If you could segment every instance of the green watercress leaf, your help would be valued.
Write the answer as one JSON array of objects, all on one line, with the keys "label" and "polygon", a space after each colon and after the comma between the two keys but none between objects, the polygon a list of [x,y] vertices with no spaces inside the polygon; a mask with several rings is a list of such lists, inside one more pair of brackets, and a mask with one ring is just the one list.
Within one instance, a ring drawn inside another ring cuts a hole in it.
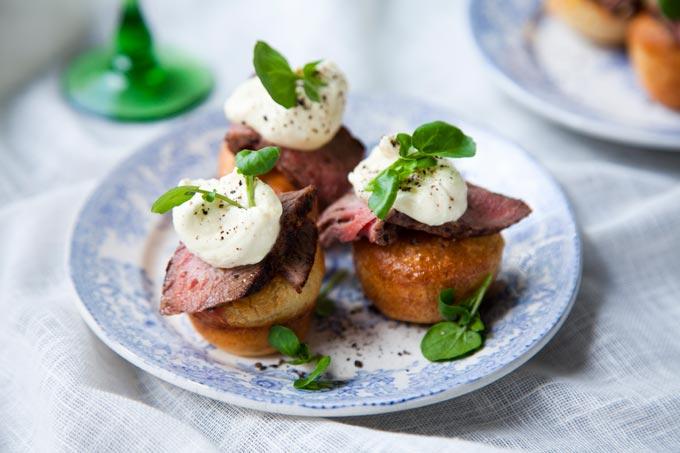
[{"label": "green watercress leaf", "polygon": [[320,79],[317,67],[321,60],[318,60],[305,64],[302,70],[303,87],[308,98],[314,102],[320,102],[319,88],[327,85]]},{"label": "green watercress leaf", "polygon": [[291,329],[279,325],[275,325],[270,328],[269,335],[269,343],[283,354],[294,359],[285,363],[292,365],[297,365],[316,361],[315,369],[307,378],[299,379],[294,382],[294,387],[298,389],[317,390],[328,389],[330,384],[319,382],[313,385],[312,383],[329,365],[331,360],[329,356],[313,355],[311,353],[309,347],[306,343],[300,343],[295,333]]},{"label": "green watercress leaf", "polygon": [[458,305],[454,305],[455,301],[455,292],[453,288],[449,288],[440,292],[438,304],[438,309],[443,318],[448,321],[458,321],[463,324],[467,324],[471,317],[470,311],[465,307]]},{"label": "green watercress leaf", "polygon": [[[331,358],[328,356],[322,356],[318,361],[314,370],[310,374],[307,378],[297,379],[294,383],[294,387],[297,389],[304,389],[308,387],[312,381],[313,381],[320,375],[324,372],[331,362]],[[318,388],[313,389],[317,390]]]},{"label": "green watercress leaf", "polygon": [[323,317],[329,317],[335,310],[335,303],[332,299],[328,297],[328,293],[346,277],[348,273],[345,269],[342,269],[335,273],[321,289],[317,298],[317,305],[315,311],[318,316]]},{"label": "green watercress leaf", "polygon": [[317,67],[321,60],[316,60],[318,61],[311,62],[304,65],[302,70],[303,74],[303,79],[308,80],[312,84],[318,86],[327,86],[321,79],[317,70]]},{"label": "green watercress leaf", "polygon": [[296,359],[286,362],[292,365],[302,364],[317,360],[320,358],[320,355],[312,355],[308,345],[305,343],[301,343],[298,352],[295,357],[297,357]]},{"label": "green watercress leaf", "polygon": [[456,323],[448,321],[444,321],[436,324],[429,329],[423,338],[421,345],[421,351],[424,357],[431,361],[439,361],[457,358],[475,351],[481,347],[483,342],[482,336],[477,332],[470,330]]},{"label": "green watercress leaf", "polygon": [[316,315],[323,318],[331,315],[335,312],[336,308],[334,300],[326,296],[320,296],[317,300],[317,304],[315,310]]},{"label": "green watercress leaf", "polygon": [[214,189],[210,192],[206,193],[202,195],[203,200],[207,201],[208,202],[212,202],[215,200],[217,193],[216,189]]},{"label": "green watercress leaf", "polygon": [[459,305],[449,305],[443,304],[440,300],[439,305],[439,311],[443,318],[448,321],[452,321],[459,322],[463,324],[467,324],[472,317],[468,309]]},{"label": "green watercress leaf", "polygon": [[188,186],[179,186],[170,189],[158,198],[153,204],[150,211],[153,213],[163,214],[169,211],[173,208],[182,204],[191,199],[196,193],[200,186]]},{"label": "green watercress leaf", "polygon": [[240,174],[251,176],[258,176],[267,173],[273,169],[280,155],[280,149],[276,146],[269,146],[256,151],[246,149],[237,153],[235,159],[235,164]]},{"label": "green watercress leaf", "polygon": [[440,157],[453,158],[457,158],[472,157],[476,155],[476,144],[471,137],[465,136],[461,143],[458,147],[454,149],[435,152],[430,153],[431,155]]},{"label": "green watercress leaf", "polygon": [[424,357],[432,361],[450,360],[465,356],[481,348],[484,340],[483,334],[485,327],[478,312],[481,302],[493,278],[493,275],[487,275],[479,286],[467,300],[455,305],[455,291],[451,287],[440,292],[438,303],[438,309],[445,321],[436,324],[429,329],[421,342],[421,351]]},{"label": "green watercress leaf", "polygon": [[[307,363],[318,360],[321,356],[319,355],[315,355],[313,356],[309,355],[308,357],[304,358],[298,358],[293,360],[287,361],[285,362],[291,365],[298,365]],[[303,345],[305,345],[304,342]]]},{"label": "green watercress leaf", "polygon": [[394,171],[398,174],[400,182],[407,180],[417,166],[418,165],[418,161],[414,159],[398,159],[393,166]]},{"label": "green watercress leaf", "polygon": [[368,206],[375,214],[379,219],[384,220],[392,207],[396,198],[399,185],[399,176],[395,170],[388,169],[377,176],[374,184],[372,193],[368,201]]},{"label": "green watercress leaf", "polygon": [[443,290],[442,290],[439,295],[439,304],[453,305],[455,301],[455,292],[454,288],[447,288]]},{"label": "green watercress leaf", "polygon": [[314,102],[320,102],[319,89],[326,85],[320,77],[317,68],[320,60],[305,64],[301,71],[293,71],[285,57],[266,43],[259,40],[255,45],[253,61],[256,74],[273,100],[287,109],[293,107],[298,104],[298,96],[297,91],[298,81],[302,81],[302,86],[307,97]]},{"label": "green watercress leaf", "polygon": [[312,381],[307,384],[304,388],[304,390],[318,391],[323,390],[327,390],[331,389],[336,385],[332,382],[326,381]]},{"label": "green watercress leaf", "polygon": [[295,333],[290,329],[286,327],[278,325],[275,325],[270,328],[268,340],[269,344],[288,357],[297,357],[301,349],[301,345]]},{"label": "green watercress leaf", "polygon": [[308,81],[309,80],[304,79],[303,82],[303,86],[305,93],[310,100],[314,102],[320,102],[320,98],[317,86],[316,86]]},{"label": "green watercress leaf", "polygon": [[296,105],[297,101],[296,85],[299,78],[292,70],[288,62],[285,57],[266,43],[262,41],[257,41],[254,50],[253,62],[256,74],[271,97],[276,102],[286,108],[290,108]]},{"label": "green watercress leaf", "polygon": [[676,0],[659,0],[659,6],[662,13],[665,17],[672,21],[680,20],[680,1]]},{"label": "green watercress leaf", "polygon": [[160,214],[164,214],[174,208],[190,200],[197,193],[203,194],[204,201],[213,202],[216,198],[238,208],[244,208],[242,205],[226,196],[215,191],[217,190],[208,191],[201,189],[197,186],[192,186],[186,185],[172,188],[167,191],[156,200],[152,205],[151,212]]},{"label": "green watercress leaf", "polygon": [[305,363],[310,361],[313,360],[313,357],[310,350],[308,345],[305,343],[301,343],[300,348],[298,351],[297,355],[298,359],[304,361],[301,363]]},{"label": "green watercress leaf", "polygon": [[[381,172],[363,188],[366,192],[372,192],[368,205],[378,218],[383,220],[393,205],[399,191],[401,183],[406,181],[414,171],[429,168],[437,165],[437,157],[473,157],[476,153],[476,146],[474,140],[463,133],[459,128],[441,121],[436,121],[422,125],[415,130],[412,136],[404,133],[398,133],[395,138],[399,144],[399,158],[386,169]],[[396,182],[393,174],[387,175],[391,171],[396,172]]]},{"label": "green watercress leaf", "polygon": [[471,313],[473,316],[476,314],[485,294],[493,279],[493,275],[489,274],[484,279],[480,285],[471,296],[467,300],[462,302],[461,305],[469,308]]},{"label": "green watercress leaf", "polygon": [[482,332],[485,330],[485,326],[482,321],[480,316],[477,312],[472,318],[468,325],[469,329],[474,331],[477,332]]},{"label": "green watercress leaf", "polygon": [[403,133],[399,133],[395,136],[400,145],[399,149],[399,153],[402,158],[408,155],[412,145],[412,138],[410,135]]},{"label": "green watercress leaf", "polygon": [[442,121],[434,121],[434,122],[423,124],[414,131],[412,141],[415,148],[427,154],[443,157],[471,157],[475,155],[476,150],[474,142],[471,138],[467,136],[458,128]]},{"label": "green watercress leaf", "polygon": [[274,146],[269,146],[256,151],[250,150],[243,150],[236,154],[235,163],[239,173],[243,174],[245,177],[249,207],[255,206],[254,192],[255,186],[255,176],[264,174],[272,170],[276,163],[280,155],[280,151],[278,147]]},{"label": "green watercress leaf", "polygon": [[415,168],[419,169],[423,169],[432,167],[436,165],[437,165],[437,159],[431,156],[424,156],[422,157],[417,159],[416,162]]}]

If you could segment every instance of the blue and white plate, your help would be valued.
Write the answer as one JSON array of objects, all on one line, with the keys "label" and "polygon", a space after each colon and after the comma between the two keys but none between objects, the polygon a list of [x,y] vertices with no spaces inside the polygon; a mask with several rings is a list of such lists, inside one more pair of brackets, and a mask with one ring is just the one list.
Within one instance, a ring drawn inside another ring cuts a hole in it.
[{"label": "blue and white plate", "polygon": [[517,100],[545,117],[578,131],[621,143],[680,151],[680,113],[675,112],[652,100],[638,82],[624,50],[599,47],[586,40],[559,20],[542,11],[543,0],[475,0],[469,2],[469,17],[473,37],[494,78],[503,89]]},{"label": "blue and white plate", "polygon": [[442,401],[485,386],[517,368],[541,349],[560,327],[572,306],[581,275],[580,242],[573,216],[563,192],[542,167],[517,146],[448,113],[416,102],[385,98],[351,97],[346,114],[349,129],[372,148],[383,134],[411,130],[423,123],[438,119],[458,124],[478,141],[478,157],[458,160],[459,167],[469,181],[526,201],[534,210],[531,216],[504,232],[507,243],[500,276],[492,297],[481,306],[489,331],[484,349],[466,359],[445,363],[430,363],[421,356],[419,345],[427,327],[391,321],[370,308],[353,274],[351,256],[347,247],[336,247],[327,253],[328,275],[344,267],[351,275],[330,294],[339,307],[330,318],[316,320],[307,339],[314,351],[332,356],[332,362],[325,377],[338,383],[331,391],[315,392],[293,389],[295,371],[310,371],[302,366],[276,366],[279,357],[252,360],[229,355],[209,345],[194,332],[185,316],[163,317],[158,312],[161,285],[165,267],[178,241],[172,228],[170,216],[157,216],[148,211],[155,198],[184,177],[208,177],[214,175],[219,147],[228,125],[220,112],[194,119],[132,155],[108,176],[86,202],[74,228],[70,258],[71,276],[80,299],[79,308],[85,320],[100,339],[131,363],[179,387],[232,404],[271,412],[311,416],[348,416],[396,411]]}]

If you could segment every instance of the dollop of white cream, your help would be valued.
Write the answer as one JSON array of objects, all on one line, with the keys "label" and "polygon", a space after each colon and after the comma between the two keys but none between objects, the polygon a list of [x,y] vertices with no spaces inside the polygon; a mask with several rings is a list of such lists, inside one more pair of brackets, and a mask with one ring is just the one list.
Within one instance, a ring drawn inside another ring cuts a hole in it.
[{"label": "dollop of white cream", "polygon": [[255,206],[248,207],[246,184],[243,176],[235,171],[219,179],[183,179],[178,185],[195,185],[207,191],[214,190],[241,204],[245,209],[233,206],[219,199],[212,202],[204,201],[201,194],[196,194],[192,199],[173,209],[173,225],[180,239],[192,253],[214,267],[228,268],[260,262],[271,250],[279,234],[282,205],[278,197],[271,187],[256,178],[254,194]]},{"label": "dollop of white cream", "polygon": [[249,79],[237,87],[224,106],[225,115],[229,121],[246,125],[258,132],[264,139],[276,145],[292,148],[297,150],[310,151],[316,150],[331,141],[341,127],[345,107],[348,84],[346,78],[334,62],[322,61],[317,67],[320,78],[326,85],[319,89],[320,102],[313,102],[306,95],[300,80],[296,89],[299,104],[289,109],[276,103],[267,92],[257,76]]},{"label": "dollop of white cream", "polygon": [[[432,226],[436,226],[457,220],[463,215],[467,208],[467,187],[465,181],[455,167],[450,159],[442,158],[437,158],[437,166],[414,171],[406,182],[400,185],[393,208],[422,223]],[[371,193],[364,190],[367,184],[373,180],[380,172],[395,162],[399,157],[399,145],[394,137],[384,136],[378,145],[371,152],[368,157],[358,164],[348,177],[358,197],[368,201]]]}]

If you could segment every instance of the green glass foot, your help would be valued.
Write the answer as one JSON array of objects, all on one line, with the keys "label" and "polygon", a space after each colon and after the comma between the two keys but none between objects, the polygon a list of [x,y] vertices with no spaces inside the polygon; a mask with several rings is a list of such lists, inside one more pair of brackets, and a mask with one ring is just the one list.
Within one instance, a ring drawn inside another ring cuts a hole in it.
[{"label": "green glass foot", "polygon": [[[90,112],[114,119],[136,121],[159,119],[174,115],[190,108],[205,98],[211,91],[213,84],[211,72],[191,59],[177,52],[156,52],[157,63],[140,74],[133,74],[112,68],[112,59],[110,50],[98,50],[81,56],[67,69],[64,80],[66,94],[75,105]],[[126,65],[125,57],[113,57],[121,59],[116,64]]]},{"label": "green glass foot", "polygon": [[83,55],[68,67],[64,76],[64,88],[66,96],[78,107],[90,112],[118,120],[140,121],[164,118],[181,112],[195,105],[207,96],[212,89],[213,81],[210,71],[189,57],[178,52],[155,50],[150,32],[147,27],[136,0],[125,0],[118,29],[111,49],[96,50]]}]

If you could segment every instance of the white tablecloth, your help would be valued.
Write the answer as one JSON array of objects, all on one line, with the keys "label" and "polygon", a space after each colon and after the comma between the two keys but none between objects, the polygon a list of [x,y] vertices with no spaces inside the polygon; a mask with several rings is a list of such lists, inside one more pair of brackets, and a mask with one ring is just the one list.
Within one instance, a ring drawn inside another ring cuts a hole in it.
[{"label": "white tablecloth", "polygon": [[[584,270],[581,292],[564,327],[542,352],[514,373],[478,391],[438,405],[387,415],[331,420],[277,416],[235,407],[183,391],[133,367],[108,349],[88,330],[76,311],[65,260],[71,226],[86,195],[113,166],[140,145],[170,128],[181,127],[182,118],[150,124],[120,124],[77,114],[65,104],[59,94],[58,63],[18,86],[0,109],[0,361],[0,451],[449,451],[487,452],[499,448],[544,451],[680,451],[680,338],[675,335],[680,322],[680,154],[629,148],[585,138],[552,125],[517,106],[492,86],[468,36],[463,1],[272,2],[162,1],[143,2],[159,40],[181,46],[213,64],[218,82],[214,95],[200,110],[215,108],[239,81],[251,73],[251,48],[257,38],[265,39],[297,63],[328,56],[345,68],[354,91],[408,95],[445,106],[497,130],[522,144],[552,171],[571,197],[583,236]],[[108,35],[115,5],[108,4],[85,15],[97,26],[94,39]],[[72,48],[52,54],[62,65]],[[34,39],[55,42],[34,27]],[[2,54],[3,71],[16,70]]]}]

